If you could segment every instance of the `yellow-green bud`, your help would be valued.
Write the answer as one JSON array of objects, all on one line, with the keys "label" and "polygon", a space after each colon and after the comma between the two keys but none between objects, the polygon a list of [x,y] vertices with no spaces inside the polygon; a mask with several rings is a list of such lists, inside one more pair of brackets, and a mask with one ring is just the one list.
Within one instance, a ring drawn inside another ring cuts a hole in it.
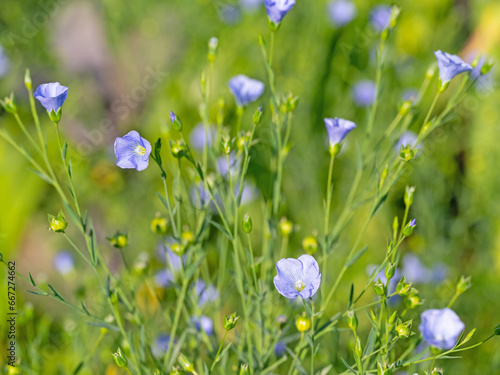
[{"label": "yellow-green bud", "polygon": [[11,114],[17,113],[17,107],[16,102],[15,102],[13,93],[11,93],[9,97],[5,97],[4,100],[0,100],[0,103],[5,110],[7,112]]},{"label": "yellow-green bud", "polygon": [[223,152],[227,155],[231,152],[231,139],[229,135],[225,134],[223,134],[221,140],[221,147]]},{"label": "yellow-green bud", "polygon": [[456,290],[458,294],[461,294],[468,290],[472,285],[470,277],[461,276],[461,277],[458,283],[457,282]]},{"label": "yellow-green bud", "polygon": [[218,43],[218,39],[215,37],[211,37],[208,43],[208,51],[207,58],[210,63],[213,63],[216,59],[217,55]]},{"label": "yellow-green bud", "polygon": [[409,283],[406,282],[404,276],[398,283],[396,289],[397,293],[400,295],[408,295],[411,289],[412,285],[413,284]]},{"label": "yellow-green bud", "polygon": [[409,322],[403,323],[398,324],[396,327],[396,331],[400,339],[401,338],[407,338],[410,336],[411,332],[411,326],[412,324],[410,320]]},{"label": "yellow-green bud", "polygon": [[58,232],[64,232],[68,224],[62,212],[63,211],[60,211],[57,217],[49,214],[48,216],[49,224],[49,228],[51,231]]},{"label": "yellow-green bud", "polygon": [[180,256],[184,254],[186,249],[184,245],[180,243],[175,243],[171,245],[171,251]]},{"label": "yellow-green bud", "polygon": [[[183,375],[184,373],[183,371],[176,366],[177,367],[175,367],[171,370],[170,375]],[[159,371],[158,374],[160,374]]]},{"label": "yellow-green bud", "polygon": [[308,236],[303,239],[302,243],[303,249],[309,254],[315,254],[318,248],[318,243],[317,239],[313,236]]},{"label": "yellow-green bud", "polygon": [[292,222],[287,219],[288,218],[283,217],[280,221],[279,226],[281,233],[284,237],[288,237],[292,231],[293,230],[293,226]]},{"label": "yellow-green bud", "polygon": [[358,326],[358,320],[356,315],[354,311],[350,310],[347,314],[347,319],[349,328],[355,333]]},{"label": "yellow-green bud", "polygon": [[167,219],[161,216],[157,216],[151,220],[151,229],[154,233],[162,235],[167,233],[168,223]]},{"label": "yellow-green bud", "polygon": [[405,300],[405,304],[409,309],[413,309],[422,304],[422,302],[418,294],[409,294]]},{"label": "yellow-green bud", "polygon": [[178,357],[178,359],[179,363],[184,370],[190,372],[194,372],[194,367],[193,365],[187,358],[183,353],[180,353]]},{"label": "yellow-green bud", "polygon": [[118,348],[117,352],[112,354],[113,358],[115,363],[118,367],[123,368],[127,367],[128,363],[128,361],[125,355],[122,353],[120,348]]},{"label": "yellow-green bud", "polygon": [[108,238],[109,241],[111,245],[117,248],[123,248],[127,245],[128,241],[128,235],[124,234],[119,233],[121,232],[115,232],[117,233],[113,236]]},{"label": "yellow-green bud", "polygon": [[240,368],[240,370],[239,374],[241,375],[245,375],[249,374],[249,372],[248,365],[246,364],[242,364]]},{"label": "yellow-green bud", "polygon": [[411,101],[410,100],[406,100],[400,105],[398,111],[401,116],[404,116],[409,113],[412,108],[413,105]]},{"label": "yellow-green bud", "polygon": [[31,91],[32,89],[32,80],[30,74],[30,70],[28,69],[26,69],[24,79],[24,83],[27,90]]},{"label": "yellow-green bud", "polygon": [[389,263],[391,262],[387,263],[385,270],[385,275],[387,279],[388,280],[389,280],[394,276],[396,269],[396,264],[394,263]]},{"label": "yellow-green bud", "polygon": [[395,28],[397,24],[399,17],[401,9],[397,6],[395,4],[392,8],[392,10],[390,20],[390,28]]},{"label": "yellow-green bud", "polygon": [[355,353],[358,358],[361,358],[363,353],[363,349],[360,338],[357,335],[354,350]]},{"label": "yellow-green bud", "polygon": [[181,240],[183,245],[186,246],[191,244],[194,243],[195,239],[194,233],[188,230],[187,231],[183,231],[181,234]]},{"label": "yellow-green bud", "polygon": [[293,112],[296,108],[298,104],[299,98],[300,97],[294,96],[290,93],[288,96],[286,101],[287,109],[289,112]]},{"label": "yellow-green bud", "polygon": [[413,186],[406,186],[404,197],[404,202],[407,207],[409,207],[412,205],[414,198],[415,187]]},{"label": "yellow-green bud", "polygon": [[431,373],[430,375],[443,375],[443,373],[442,372],[437,370],[437,368],[434,368]]},{"label": "yellow-green bud", "polygon": [[310,329],[311,327],[311,321],[309,317],[305,316],[305,314],[301,316],[299,316],[296,320],[296,327],[299,332],[304,332]]},{"label": "yellow-green bud", "polygon": [[431,79],[434,77],[436,70],[436,64],[433,64],[432,66],[427,69],[426,74],[426,79],[430,80]]},{"label": "yellow-green bud", "polygon": [[253,228],[253,225],[251,216],[247,213],[248,214],[245,214],[243,218],[242,223],[243,230],[247,233],[251,233]]},{"label": "yellow-green bud", "polygon": [[492,58],[488,58],[485,62],[481,68],[480,72],[482,76],[483,75],[486,74],[491,70],[495,63],[493,59]]},{"label": "yellow-green bud", "polygon": [[185,144],[180,140],[176,141],[170,141],[171,151],[172,155],[177,158],[181,158],[182,157],[184,152],[186,152],[187,149]]},{"label": "yellow-green bud", "polygon": [[229,316],[229,318],[226,314],[224,318],[223,326],[226,331],[229,331],[235,328],[236,325],[239,318],[239,316],[236,316],[236,313],[234,313]]}]

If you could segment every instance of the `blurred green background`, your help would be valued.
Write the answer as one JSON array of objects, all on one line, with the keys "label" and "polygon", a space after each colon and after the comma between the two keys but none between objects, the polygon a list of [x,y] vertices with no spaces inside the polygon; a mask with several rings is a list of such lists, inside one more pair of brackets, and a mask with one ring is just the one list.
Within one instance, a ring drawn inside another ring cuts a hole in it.
[{"label": "blurred green background", "polygon": [[[162,188],[153,167],[140,174],[116,168],[112,147],[114,139],[135,128],[147,139],[169,138],[168,117],[172,109],[182,118],[187,132],[199,122],[199,75],[206,67],[207,40],[213,36],[219,38],[219,52],[214,71],[214,95],[226,99],[228,112],[226,123],[234,122],[235,106],[226,84],[231,77],[241,73],[265,82],[267,78],[257,40],[259,33],[268,38],[267,19],[263,6],[245,10],[238,1],[179,0],[151,1],[59,1],[3,0],[0,16],[0,41],[10,62],[9,72],[0,79],[0,96],[6,96],[13,90],[25,123],[31,124],[23,78],[26,67],[31,69],[34,88],[40,83],[58,81],[70,88],[60,128],[71,147],[77,191],[92,215],[101,240],[118,230],[131,233],[129,251],[133,260],[139,252],[155,253],[156,239],[149,231],[149,222],[161,205],[153,192]],[[417,186],[412,216],[417,218],[418,228],[403,249],[417,254],[427,266],[443,262],[448,268],[447,282],[421,287],[426,307],[439,307],[452,296],[455,281],[463,274],[472,276],[473,287],[454,306],[468,328],[478,327],[477,337],[488,336],[493,326],[500,323],[500,220],[500,177],[498,173],[500,122],[498,75],[495,68],[486,83],[471,91],[451,120],[426,141],[420,154],[366,234],[364,241],[371,247],[361,264],[348,273],[346,280],[365,282],[364,266],[382,260],[393,217],[403,213],[402,196],[406,184]],[[368,13],[377,2],[357,0],[357,19],[340,31],[330,24],[324,0],[299,0],[281,27],[276,40],[275,65],[279,91],[301,97],[292,132],[293,147],[285,166],[283,187],[286,214],[299,228],[291,237],[291,248],[300,251],[302,238],[321,228],[327,163],[323,117],[343,117],[364,125],[368,110],[354,106],[351,96],[351,85],[361,79],[374,79],[377,35],[367,27]],[[432,51],[440,49],[470,60],[479,52],[500,59],[500,2],[493,0],[423,0],[395,2],[402,7],[401,20],[391,40],[389,59],[383,75],[381,104],[375,126],[386,127],[392,118],[405,90],[419,87],[428,67],[435,61]],[[68,292],[80,291],[86,275],[78,274],[63,277],[54,271],[53,256],[67,245],[47,230],[46,213],[55,214],[62,207],[51,188],[28,170],[28,166],[4,140],[0,144],[0,250],[8,260],[16,260],[19,273],[31,272],[38,280],[47,280]],[[88,346],[75,338],[83,331],[95,341],[98,334],[89,327],[77,325],[71,313],[38,297],[18,292],[18,308],[25,307],[21,315],[20,346],[34,338],[37,330],[51,332],[43,341],[29,343],[48,367],[39,373],[58,373],[48,357],[68,366],[78,357],[73,348]],[[448,374],[500,374],[500,343],[494,340],[479,348],[463,354],[464,359],[442,363]],[[261,142],[254,150],[249,176],[266,199],[271,194],[269,159],[270,130],[264,125],[256,133]],[[355,168],[354,148],[348,142],[345,159],[336,165],[334,207],[345,198]],[[10,116],[0,111],[0,125],[20,140],[21,135]],[[58,154],[54,130],[45,116],[41,116],[52,153]],[[342,241],[352,240],[364,218],[361,212],[355,217]],[[120,255],[108,245],[101,249],[116,269]],[[362,136],[362,127],[353,133],[352,142]],[[244,127],[249,127],[251,113],[245,114]],[[1,296],[6,294],[4,281],[0,283]],[[6,280],[4,268],[0,268],[1,280]],[[4,353],[5,339],[0,344]]]}]

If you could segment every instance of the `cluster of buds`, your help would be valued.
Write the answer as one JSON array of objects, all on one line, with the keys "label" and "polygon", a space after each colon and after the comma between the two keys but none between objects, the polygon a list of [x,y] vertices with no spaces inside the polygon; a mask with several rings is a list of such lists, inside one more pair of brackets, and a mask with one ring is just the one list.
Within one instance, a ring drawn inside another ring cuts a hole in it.
[{"label": "cluster of buds", "polygon": [[17,107],[16,102],[15,102],[13,93],[11,93],[9,97],[5,97],[4,100],[0,100],[0,103],[7,113],[13,114],[17,113]]},{"label": "cluster of buds", "polygon": [[227,134],[223,134],[221,138],[221,148],[224,154],[229,155],[231,151],[231,145],[232,141],[231,137]]},{"label": "cluster of buds", "polygon": [[412,324],[412,320],[407,321],[403,323],[399,318],[395,329],[397,334],[399,338],[407,338],[411,336],[413,334],[411,330]]}]

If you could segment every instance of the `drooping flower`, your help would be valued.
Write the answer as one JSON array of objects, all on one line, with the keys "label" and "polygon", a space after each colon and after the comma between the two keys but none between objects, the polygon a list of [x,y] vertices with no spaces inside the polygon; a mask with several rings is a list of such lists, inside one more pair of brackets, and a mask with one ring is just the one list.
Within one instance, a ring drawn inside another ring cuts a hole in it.
[{"label": "drooping flower", "polygon": [[228,83],[229,89],[235,98],[237,105],[244,107],[250,103],[255,101],[261,96],[264,91],[265,86],[264,83],[254,79],[252,79],[244,75],[237,75],[231,79]]},{"label": "drooping flower", "polygon": [[264,2],[269,19],[275,24],[279,24],[287,13],[290,11],[295,4],[295,0],[264,0]]},{"label": "drooping flower", "polygon": [[285,297],[291,299],[295,299],[296,297],[309,298],[313,296],[318,289],[321,282],[321,275],[317,261],[310,255],[304,254],[297,259],[291,258],[280,259],[276,264],[277,274],[274,278],[274,284],[278,292]]},{"label": "drooping flower", "polygon": [[192,317],[191,320],[192,322],[195,326],[198,331],[199,331],[203,330],[207,335],[211,335],[213,332],[213,320],[208,317],[204,315],[200,316],[202,317]]},{"label": "drooping flower", "polygon": [[424,340],[431,346],[441,349],[449,350],[456,344],[458,337],[465,327],[465,325],[454,311],[448,308],[441,309],[431,309],[424,311],[421,315],[421,322],[419,329]]},{"label": "drooping flower", "polygon": [[122,137],[117,137],[114,144],[114,149],[117,160],[117,166],[124,169],[129,168],[134,168],[139,171],[146,169],[149,163],[149,158],[152,148],[150,142],[140,136],[138,132],[133,130]]},{"label": "drooping flower", "polygon": [[366,107],[372,105],[375,99],[377,93],[376,90],[376,86],[375,82],[368,80],[361,80],[356,83],[353,87],[352,92],[353,99],[356,104],[361,107]]},{"label": "drooping flower", "polygon": [[355,5],[352,1],[348,0],[333,0],[328,3],[328,14],[330,19],[332,23],[335,27],[342,27],[346,25],[352,21],[356,16],[357,11]]},{"label": "drooping flower", "polygon": [[57,271],[63,275],[65,275],[71,273],[74,269],[74,258],[72,254],[68,251],[59,251],[54,258],[54,265]]},{"label": "drooping flower", "polygon": [[459,56],[450,54],[439,50],[434,52],[435,55],[438,62],[438,66],[440,74],[440,80],[443,86],[449,82],[457,75],[467,71],[471,71],[473,69],[471,65],[464,62]]},{"label": "drooping flower", "polygon": [[58,82],[53,83],[40,84],[33,95],[50,114],[53,110],[57,114],[61,108],[63,104],[67,98],[68,92],[68,87],[63,86]]},{"label": "drooping flower", "polygon": [[388,28],[390,25],[392,10],[391,6],[387,5],[380,5],[373,8],[370,14],[369,21],[370,19],[370,25],[377,31],[381,32]]},{"label": "drooping flower", "polygon": [[335,117],[336,118],[325,118],[324,120],[326,128],[328,133],[329,143],[331,147],[342,142],[348,133],[353,130],[357,126],[354,122],[347,120]]},{"label": "drooping flower", "polygon": [[[205,127],[203,123],[198,123],[191,131],[189,137],[190,142],[190,146],[194,149],[198,151],[202,151],[205,145]],[[213,140],[215,140],[217,136],[216,129],[212,126],[208,127],[206,143],[209,148],[212,144]]]},{"label": "drooping flower", "polygon": [[208,303],[216,301],[219,297],[219,291],[215,286],[211,285],[206,285],[202,280],[198,280],[195,285],[195,292],[197,296],[198,300],[198,307],[202,307]]}]

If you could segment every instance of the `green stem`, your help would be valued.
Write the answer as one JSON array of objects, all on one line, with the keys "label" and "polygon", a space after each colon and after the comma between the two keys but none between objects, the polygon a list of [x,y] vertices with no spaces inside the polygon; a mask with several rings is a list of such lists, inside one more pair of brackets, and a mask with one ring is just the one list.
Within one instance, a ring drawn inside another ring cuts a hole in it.
[{"label": "green stem", "polygon": [[215,367],[219,360],[219,356],[222,350],[228,331],[226,329],[225,332],[223,336],[223,338],[219,347],[215,358],[210,369],[210,372],[211,374]]}]

